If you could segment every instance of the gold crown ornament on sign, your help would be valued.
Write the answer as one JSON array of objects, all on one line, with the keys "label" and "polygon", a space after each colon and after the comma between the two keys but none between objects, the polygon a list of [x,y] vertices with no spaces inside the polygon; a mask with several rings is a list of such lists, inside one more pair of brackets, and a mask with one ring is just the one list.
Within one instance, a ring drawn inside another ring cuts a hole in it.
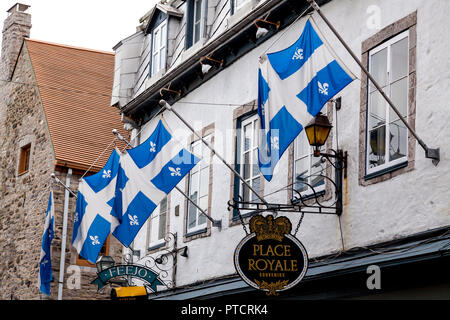
[{"label": "gold crown ornament on sign", "polygon": [[275,240],[281,242],[285,234],[290,234],[292,229],[292,225],[290,221],[287,217],[278,217],[275,220],[271,214],[266,217],[259,215],[251,218],[250,223],[250,231],[256,233],[257,241],[268,240],[268,239]]}]

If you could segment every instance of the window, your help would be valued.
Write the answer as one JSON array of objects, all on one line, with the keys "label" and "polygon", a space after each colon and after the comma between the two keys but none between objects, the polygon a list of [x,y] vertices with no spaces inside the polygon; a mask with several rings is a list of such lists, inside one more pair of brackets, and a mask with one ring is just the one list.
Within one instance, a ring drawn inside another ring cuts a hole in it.
[{"label": "window", "polygon": [[[303,129],[294,141],[293,164],[293,174],[292,189],[302,194],[302,196],[307,196],[313,193],[312,186],[316,194],[325,190],[325,180],[324,176],[326,175],[325,168],[326,164],[321,161],[321,157],[314,157],[313,152],[314,148],[310,146],[306,134]],[[320,149],[323,153],[325,149],[323,145]],[[297,197],[296,192],[294,192],[292,197]]]},{"label": "window", "polygon": [[28,144],[20,148],[19,161],[18,174],[20,175],[25,173],[28,172],[30,166],[31,148],[31,144]]},{"label": "window", "polygon": [[188,24],[186,40],[186,48],[189,48],[203,38],[204,25],[203,0],[190,0],[188,4],[188,20],[187,24]]},{"label": "window", "polygon": [[[367,136],[366,153],[366,169],[368,174],[394,166],[407,161],[408,149],[408,133],[406,127],[371,82],[368,87],[367,100],[367,123],[366,132]],[[394,37],[369,51],[368,55],[369,63],[369,71],[384,91],[391,99],[403,117],[408,120],[409,57],[409,43],[408,30]]]},{"label": "window", "polygon": [[165,240],[167,224],[168,208],[168,199],[166,196],[160,203],[153,214],[151,216],[149,220],[149,246],[148,244],[149,249],[154,249],[155,247],[159,247],[165,244]]},{"label": "window", "polygon": [[[241,126],[239,150],[239,172],[244,179],[256,192],[260,192],[261,188],[261,177],[258,162],[258,139],[259,119],[257,115],[254,115],[242,121]],[[258,197],[241,181],[239,181],[239,195],[242,197],[243,201],[249,201],[254,202],[258,201]]]},{"label": "window", "polygon": [[[208,212],[209,202],[210,171],[211,152],[200,139],[191,144],[191,151],[195,154],[201,156],[201,161],[190,171],[189,176],[188,197],[196,204],[206,212]],[[190,202],[188,202],[187,223],[187,233],[202,231],[207,227],[207,218]],[[211,142],[211,134],[203,138],[209,143]]]},{"label": "window", "polygon": [[153,30],[152,35],[152,49],[151,74],[152,76],[157,73],[161,70],[165,69],[166,58],[167,38],[167,21],[163,21]]}]

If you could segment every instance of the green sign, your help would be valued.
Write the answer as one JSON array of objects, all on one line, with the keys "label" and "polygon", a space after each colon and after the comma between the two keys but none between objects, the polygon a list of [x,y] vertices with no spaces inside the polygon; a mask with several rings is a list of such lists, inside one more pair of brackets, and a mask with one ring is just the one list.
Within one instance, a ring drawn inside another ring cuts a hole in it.
[{"label": "green sign", "polygon": [[98,284],[98,290],[105,286],[109,280],[116,277],[125,276],[130,276],[134,277],[139,278],[148,283],[153,291],[156,292],[156,285],[165,285],[158,278],[158,274],[157,274],[151,270],[139,265],[118,265],[113,267],[106,269],[99,273],[97,273],[97,278],[91,284]]}]

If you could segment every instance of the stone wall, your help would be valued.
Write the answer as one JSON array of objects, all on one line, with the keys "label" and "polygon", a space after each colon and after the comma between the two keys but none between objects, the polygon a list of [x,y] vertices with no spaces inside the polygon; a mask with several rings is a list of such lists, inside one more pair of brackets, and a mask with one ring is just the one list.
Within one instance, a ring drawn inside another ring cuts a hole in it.
[{"label": "stone wall", "polygon": [[[19,56],[17,65],[11,82],[7,83],[2,82],[0,88],[1,97],[0,102],[1,117],[0,146],[0,299],[34,300],[39,299],[57,299],[60,264],[65,190],[49,177],[54,171],[61,181],[66,182],[67,168],[54,168],[54,156],[44,111],[35,82],[32,66],[25,45]],[[109,297],[109,287],[97,294],[96,287],[90,283],[96,278],[95,268],[77,265],[76,253],[71,244],[73,219],[76,203],[75,197],[71,197],[69,202],[65,270],[63,281],[63,299],[104,299]],[[41,294],[37,286],[40,251],[46,211],[50,189],[54,190],[55,212],[55,236],[52,243],[52,264],[54,280],[51,285],[51,297]],[[31,142],[31,159],[29,172],[18,175],[18,167],[20,147]],[[110,254],[115,257],[116,261],[120,262],[121,246],[116,239],[111,239]],[[71,178],[70,188],[76,192],[82,172],[74,172]],[[78,274],[80,286],[77,290],[78,278]]]}]

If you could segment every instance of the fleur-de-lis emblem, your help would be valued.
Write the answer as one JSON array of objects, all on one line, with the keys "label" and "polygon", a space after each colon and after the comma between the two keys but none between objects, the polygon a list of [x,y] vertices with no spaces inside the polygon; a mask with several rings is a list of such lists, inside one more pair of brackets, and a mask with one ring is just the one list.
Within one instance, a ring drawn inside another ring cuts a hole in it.
[{"label": "fleur-de-lis emblem", "polygon": [[169,167],[169,169],[171,172],[171,176],[181,176],[181,170],[178,166],[175,170],[173,167]]},{"label": "fleur-de-lis emblem", "polygon": [[77,223],[79,220],[79,216],[78,212],[75,212],[74,219],[74,223]]},{"label": "fleur-de-lis emblem", "polygon": [[280,150],[279,149],[279,137],[271,137],[271,145],[272,149]]},{"label": "fleur-de-lis emblem", "polygon": [[139,225],[138,218],[136,215],[132,216],[129,214],[128,213],[128,217],[130,221],[130,225],[132,226],[134,225],[138,226]]},{"label": "fleur-de-lis emblem", "polygon": [[303,49],[299,48],[295,51],[295,52],[292,58],[292,60],[302,60],[304,59],[303,54]]},{"label": "fleur-de-lis emblem", "polygon": [[103,173],[102,178],[106,179],[107,178],[111,178],[111,170],[103,170]]},{"label": "fleur-de-lis emblem", "polygon": [[150,142],[150,152],[154,153],[155,151],[156,153],[156,144],[152,142]]},{"label": "fleur-de-lis emblem", "polygon": [[44,266],[49,262],[47,259],[43,259],[45,260],[41,261],[41,265]]},{"label": "fleur-de-lis emblem", "polygon": [[90,238],[92,241],[92,245],[100,245],[100,243],[97,235],[95,236],[90,236]]},{"label": "fleur-de-lis emblem", "polygon": [[319,93],[326,95],[328,95],[328,91],[329,85],[330,84],[326,83],[323,84],[318,81]]}]

